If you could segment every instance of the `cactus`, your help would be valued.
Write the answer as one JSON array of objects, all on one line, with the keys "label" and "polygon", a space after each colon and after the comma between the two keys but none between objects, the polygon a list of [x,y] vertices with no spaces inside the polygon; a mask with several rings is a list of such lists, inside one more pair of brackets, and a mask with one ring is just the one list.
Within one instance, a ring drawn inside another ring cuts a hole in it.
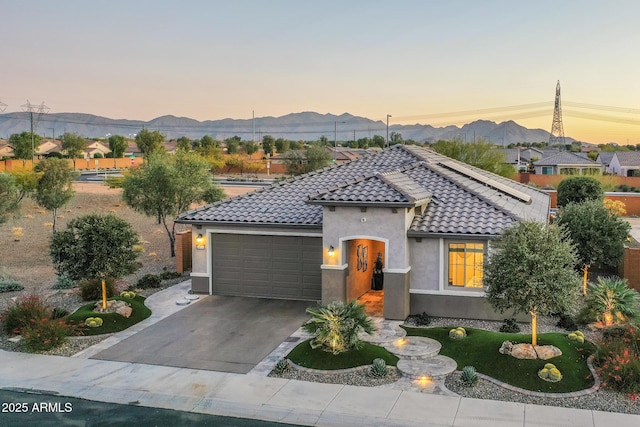
[{"label": "cactus", "polygon": [[388,371],[385,360],[380,358],[375,358],[373,362],[369,369],[369,375],[373,377],[377,377],[379,378],[383,377],[387,375]]},{"label": "cactus", "polygon": [[85,325],[91,327],[91,328],[95,328],[99,327],[103,325],[103,321],[102,318],[98,317],[90,317],[85,319]]},{"label": "cactus", "polygon": [[274,367],[275,372],[280,374],[286,371],[290,368],[290,366],[286,358],[282,358],[276,363],[275,368]]},{"label": "cactus", "polygon": [[478,380],[478,376],[476,371],[474,367],[472,366],[466,366],[462,368],[462,373],[460,378],[463,383],[468,386],[472,386],[476,384]]},{"label": "cactus", "polygon": [[135,298],[136,297],[136,293],[131,291],[124,291],[120,293],[120,296],[124,298],[131,299]]},{"label": "cactus", "polygon": [[576,331],[567,335],[567,336],[569,340],[578,342],[579,344],[583,344],[585,340],[584,335],[581,331],[577,330]]},{"label": "cactus", "polygon": [[466,337],[467,336],[465,328],[459,327],[458,328],[452,329],[449,332],[449,337],[452,339],[462,339]]},{"label": "cactus", "polygon": [[561,380],[563,376],[559,370],[551,363],[545,364],[543,369],[538,372],[538,376],[542,379],[546,381],[553,382],[557,382]]}]

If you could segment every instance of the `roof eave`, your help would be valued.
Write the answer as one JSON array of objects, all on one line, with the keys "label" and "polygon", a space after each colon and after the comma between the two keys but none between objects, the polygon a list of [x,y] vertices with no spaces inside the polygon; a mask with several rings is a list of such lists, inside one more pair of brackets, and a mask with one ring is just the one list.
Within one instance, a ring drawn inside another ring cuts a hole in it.
[{"label": "roof eave", "polygon": [[235,227],[239,226],[248,227],[263,227],[274,228],[291,227],[305,229],[315,229],[322,230],[322,224],[310,224],[288,223],[258,222],[225,221],[190,220],[179,219],[174,222],[182,224],[187,224],[199,226],[231,226]]},{"label": "roof eave", "polygon": [[306,203],[317,205],[326,206],[341,206],[364,207],[396,207],[409,208],[414,207],[418,204],[415,202],[373,202],[351,201],[318,201],[310,200]]}]

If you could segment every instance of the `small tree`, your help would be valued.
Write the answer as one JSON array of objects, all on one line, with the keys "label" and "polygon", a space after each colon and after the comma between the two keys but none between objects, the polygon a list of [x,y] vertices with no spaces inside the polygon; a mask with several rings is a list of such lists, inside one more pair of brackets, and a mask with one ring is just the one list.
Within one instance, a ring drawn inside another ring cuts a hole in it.
[{"label": "small tree", "polygon": [[624,220],[611,211],[599,200],[588,200],[581,203],[570,203],[561,209],[556,220],[557,224],[566,228],[571,238],[576,245],[580,263],[584,275],[583,286],[583,292],[586,296],[588,270],[592,267],[614,271],[624,258],[624,244],[629,235],[631,227],[628,222]]},{"label": "small tree", "polygon": [[125,137],[121,135],[111,135],[108,140],[109,148],[111,151],[113,158],[123,158],[124,154],[127,149],[128,145],[127,141]]},{"label": "small tree", "polygon": [[34,155],[34,148],[36,152],[40,144],[41,137],[36,134],[32,135],[31,132],[23,132],[19,134],[12,134],[9,139],[9,144],[13,150],[15,158],[23,160],[23,166],[26,162],[26,160],[31,160]]},{"label": "small tree", "polygon": [[146,157],[156,152],[164,150],[163,143],[165,139],[164,135],[158,131],[151,131],[147,129],[143,129],[136,135],[135,140],[137,145],[139,149],[142,153],[144,157]]},{"label": "small tree", "polygon": [[72,187],[72,182],[76,175],[69,166],[66,160],[51,158],[40,162],[36,165],[35,172],[41,174],[39,178],[35,193],[35,199],[39,206],[52,212],[53,218],[53,232],[55,233],[57,210],[69,202],[75,193]]},{"label": "small tree", "polygon": [[180,150],[186,151],[190,151],[192,147],[191,141],[188,137],[184,136],[181,137],[177,139],[177,149]]},{"label": "small tree", "polygon": [[108,277],[117,278],[133,273],[139,268],[137,260],[138,253],[134,249],[134,245],[138,244],[140,238],[129,223],[112,214],[103,215],[91,214],[70,220],[67,225],[67,229],[54,234],[51,238],[50,251],[54,267],[57,271],[59,276],[65,274],[73,280],[78,280],[99,278],[102,282],[102,305],[106,309],[106,285],[105,281]]},{"label": "small tree", "polygon": [[458,160],[487,171],[492,172],[505,177],[511,177],[515,171],[511,165],[506,164],[504,153],[496,149],[494,145],[481,139],[474,143],[466,143],[459,139],[455,139],[450,141],[440,140],[433,144],[433,149],[439,153]]},{"label": "small tree", "polygon": [[188,209],[191,204],[203,201],[208,196],[210,202],[215,193],[211,190],[213,186],[208,162],[196,153],[179,151],[173,157],[165,153],[156,153],[150,156],[147,161],[137,168],[133,168],[123,181],[123,199],[132,208],[149,216],[157,217],[163,225],[169,237],[171,256],[175,256],[175,221],[169,226],[169,221],[179,213]]},{"label": "small tree", "polygon": [[298,175],[313,171],[328,166],[330,162],[331,158],[330,154],[322,147],[318,145],[314,145],[303,151],[301,150],[295,150],[288,153],[284,158],[285,167],[288,174],[294,175]]},{"label": "small tree", "polygon": [[532,344],[537,346],[537,316],[555,313],[569,313],[573,311],[579,294],[580,282],[574,269],[577,259],[575,250],[565,231],[561,227],[535,222],[520,222],[504,231],[502,235],[491,243],[493,255],[485,262],[483,282],[487,289],[487,299],[495,309],[501,312],[511,309],[516,313],[525,312],[530,314],[532,319]]},{"label": "small tree", "polygon": [[265,154],[273,155],[274,146],[275,144],[275,140],[273,136],[269,135],[265,135],[262,140],[262,147]]},{"label": "small tree", "polygon": [[67,132],[62,135],[61,140],[62,141],[61,148],[66,151],[66,153],[73,161],[73,169],[76,170],[76,159],[81,157],[83,152],[85,148],[85,139],[81,136],[74,133]]},{"label": "small tree", "polygon": [[14,176],[15,180],[15,183],[18,188],[17,201],[19,203],[27,196],[31,194],[36,190],[38,182],[38,177],[34,170],[28,169],[19,169],[10,172],[10,174]]},{"label": "small tree", "polygon": [[570,203],[581,203],[588,200],[601,200],[603,197],[603,191],[600,182],[595,178],[583,176],[576,176],[574,177],[566,178],[558,184],[557,191],[557,204],[561,207],[568,205]]},{"label": "small tree", "polygon": [[7,221],[12,214],[18,211],[19,205],[18,201],[19,191],[15,181],[15,177],[7,173],[2,172],[0,175],[0,225]]}]

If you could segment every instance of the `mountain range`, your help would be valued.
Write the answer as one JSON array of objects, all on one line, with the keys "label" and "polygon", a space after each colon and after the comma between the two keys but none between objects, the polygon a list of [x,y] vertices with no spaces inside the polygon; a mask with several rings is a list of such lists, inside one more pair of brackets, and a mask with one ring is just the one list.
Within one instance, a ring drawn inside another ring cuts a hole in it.
[{"label": "mountain range", "polygon": [[[161,131],[169,140],[185,136],[193,139],[200,138],[207,134],[221,141],[237,134],[244,140],[252,140],[255,131],[255,139],[260,140],[265,134],[292,140],[317,140],[323,136],[330,140],[347,141],[360,138],[378,135],[386,137],[386,123],[345,113],[341,115],[323,114],[312,112],[300,112],[277,117],[263,117],[252,119],[230,119],[199,121],[193,119],[168,115],[159,117],[149,121],[115,119],[80,113],[57,113],[38,115],[34,114],[35,133],[46,137],[59,136],[65,132],[73,132],[89,138],[102,138],[106,136],[118,134],[132,137],[143,128]],[[481,138],[500,145],[522,142],[545,142],[549,140],[549,132],[542,129],[529,129],[511,121],[497,123],[485,120],[478,120],[459,127],[452,125],[438,128],[430,125],[416,124],[410,125],[390,124],[388,131],[400,133],[404,139],[412,139],[418,142],[434,142],[440,139],[449,140],[458,138],[470,143]],[[0,137],[8,137],[12,134],[30,130],[30,113],[26,112],[0,113]],[[566,138],[568,144],[575,140]]]}]

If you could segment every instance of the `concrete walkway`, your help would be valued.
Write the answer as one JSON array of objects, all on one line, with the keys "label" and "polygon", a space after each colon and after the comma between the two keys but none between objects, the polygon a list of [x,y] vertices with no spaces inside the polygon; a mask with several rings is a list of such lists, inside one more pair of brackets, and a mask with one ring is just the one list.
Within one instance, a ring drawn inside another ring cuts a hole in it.
[{"label": "concrete walkway", "polygon": [[[94,350],[88,349],[72,358],[0,351],[0,387],[7,390],[28,391],[106,402],[172,409],[193,412],[307,425],[330,426],[360,426],[365,425],[388,426],[521,426],[636,427],[640,425],[640,416],[623,414],[446,396],[384,387],[369,388],[344,385],[315,383],[266,377],[253,374],[247,375],[134,363],[87,359]],[[165,299],[167,311],[176,311],[175,300],[185,289],[183,283],[154,298],[159,301]],[[157,307],[156,318],[164,318]],[[108,339],[117,342],[119,333]],[[137,327],[143,328],[142,321]]]}]

